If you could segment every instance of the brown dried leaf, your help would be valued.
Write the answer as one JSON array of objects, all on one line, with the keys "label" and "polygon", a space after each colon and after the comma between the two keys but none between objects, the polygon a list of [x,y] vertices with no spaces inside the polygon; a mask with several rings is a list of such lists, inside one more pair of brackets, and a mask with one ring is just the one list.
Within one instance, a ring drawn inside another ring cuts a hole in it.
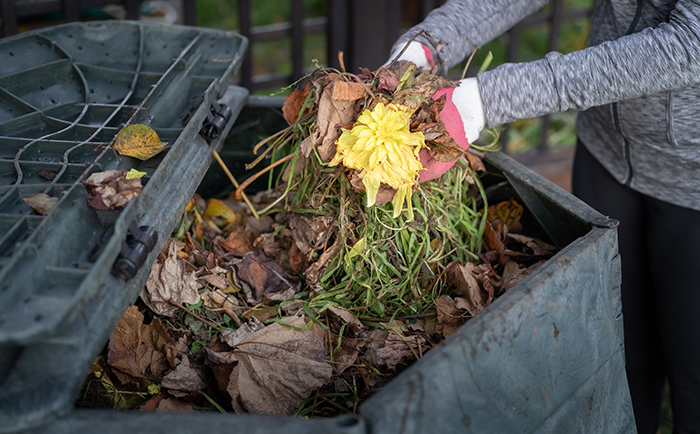
[{"label": "brown dried leaf", "polygon": [[166,397],[159,401],[157,405],[154,409],[154,411],[159,412],[171,412],[176,413],[189,412],[193,412],[197,411],[192,407],[192,405],[180,399],[173,397]]},{"label": "brown dried leaf", "polygon": [[190,365],[188,357],[184,356],[180,362],[173,370],[164,376],[161,382],[161,386],[167,389],[169,393],[176,397],[183,397],[193,392],[197,392],[202,390],[207,386],[202,379],[198,370]]},{"label": "brown dried leaf", "polygon": [[[282,110],[284,119],[291,125],[296,122],[300,114],[301,109],[308,95],[310,88],[310,82],[308,81],[303,89],[295,88],[292,92],[286,99],[283,105]],[[305,110],[308,111],[308,106]]]},{"label": "brown dried leaf", "polygon": [[88,204],[94,208],[101,210],[114,209],[120,209],[127,205],[129,201],[140,194],[143,188],[140,178],[126,180],[126,170],[110,170],[106,171],[94,173],[87,178],[84,182],[88,188],[89,192]]},{"label": "brown dried leaf", "polygon": [[328,310],[344,324],[348,324],[353,333],[357,335],[365,329],[364,325],[351,313],[344,309],[330,305],[329,304]]},{"label": "brown dried leaf", "polygon": [[261,322],[254,316],[249,320],[245,323],[235,331],[233,332],[227,330],[223,331],[221,337],[223,341],[231,347],[235,347],[247,337],[254,332],[261,330],[266,326]]},{"label": "brown dried leaf", "polygon": [[[475,316],[491,303],[494,297],[494,285],[496,276],[489,264],[483,264],[485,268],[477,270],[473,263],[469,262],[463,265],[458,261],[452,261],[446,268],[446,273],[448,282],[455,286],[455,293],[466,299],[469,305],[468,311],[470,315]],[[500,286],[500,277],[496,285]],[[493,274],[489,275],[489,269]]]},{"label": "brown dried leaf", "polygon": [[308,262],[305,255],[301,252],[296,243],[292,243],[288,253],[288,260],[292,273],[296,275],[302,270],[307,268]]},{"label": "brown dried leaf", "polygon": [[303,254],[307,255],[313,250],[321,249],[332,234],[336,224],[334,218],[329,216],[323,217],[318,217],[300,214],[289,213],[289,226],[292,238],[294,239],[296,245]]},{"label": "brown dried leaf", "polygon": [[278,261],[268,256],[263,252],[259,251],[255,251],[248,254],[234,264],[237,271],[237,276],[248,283],[252,290],[252,298],[248,302],[254,304],[259,303],[263,297],[276,300],[285,300],[291,298],[298,291],[300,284],[292,282],[294,278],[286,273]]},{"label": "brown dried leaf", "polygon": [[334,257],[336,257],[342,246],[339,238],[337,238],[332,246],[327,249],[320,255],[319,259],[308,267],[304,274],[307,283],[311,287],[313,291],[318,291],[322,289],[318,284],[322,271]]},{"label": "brown dried leaf", "polygon": [[400,79],[392,70],[386,69],[379,73],[376,77],[378,81],[377,90],[386,90],[392,93],[396,90],[400,83]]},{"label": "brown dried leaf", "polygon": [[[539,239],[526,236],[520,234],[508,233],[506,237],[506,241],[513,240],[525,246],[529,249],[528,255],[535,256],[545,257],[547,258],[552,256],[557,250],[557,248]],[[509,250],[506,250],[506,254],[510,256],[516,256],[511,254]]]},{"label": "brown dried leaf", "polygon": [[312,131],[313,146],[316,147],[322,160],[328,163],[335,155],[336,151],[336,147],[335,143],[341,133],[340,126],[352,122],[357,114],[355,101],[345,100],[334,100],[332,97],[332,91],[329,87],[325,87],[321,93],[316,124]]},{"label": "brown dried leaf", "polygon": [[423,336],[417,335],[412,335],[403,337],[392,331],[390,331],[379,347],[368,351],[368,356],[376,366],[385,366],[390,370],[395,370],[398,364],[410,360],[414,360],[419,353],[418,347],[426,344],[427,340]]},{"label": "brown dried leaf", "polygon": [[364,97],[366,90],[365,85],[357,82],[347,82],[341,79],[339,79],[332,84],[333,89],[332,96],[333,100],[350,101],[354,101]]},{"label": "brown dried leaf", "polygon": [[155,319],[148,325],[143,324],[144,316],[139,312],[137,307],[132,305],[125,312],[110,337],[108,349],[108,363],[115,369],[135,378],[139,378],[145,375],[160,377],[163,372],[174,367],[175,358],[177,353],[175,342],[168,334],[159,319]]},{"label": "brown dried leaf", "polygon": [[449,296],[445,295],[436,299],[435,301],[437,309],[437,319],[436,332],[440,332],[445,338],[456,331],[459,327],[465,323],[466,319],[459,314],[455,301]]},{"label": "brown dried leaf", "polygon": [[[245,411],[256,414],[292,414],[299,404],[313,392],[331,380],[332,367],[326,363],[324,358],[325,350],[323,343],[309,330],[301,331],[274,322],[261,330],[254,332],[237,345],[237,349],[225,354],[219,353],[216,362],[237,363],[231,373],[229,385],[227,389],[232,399],[232,405],[236,411]],[[302,317],[290,317],[283,320],[288,324],[297,328],[302,328],[306,325]]]},{"label": "brown dried leaf", "polygon": [[38,174],[38,175],[45,179],[49,181],[53,181],[55,179],[59,172],[57,172],[49,170],[42,170],[36,173]]},{"label": "brown dried leaf", "polygon": [[58,202],[59,198],[55,197],[51,197],[44,193],[40,193],[25,197],[22,199],[26,203],[39,214],[45,216],[49,213]]},{"label": "brown dried leaf", "polygon": [[170,238],[163,250],[167,255],[163,263],[159,260],[153,264],[145,287],[139,295],[146,305],[157,315],[172,316],[178,308],[169,302],[196,304],[201,300],[198,291],[201,286],[193,272],[186,272],[184,264],[177,253],[184,247],[184,243]]},{"label": "brown dried leaf", "polygon": [[219,245],[225,250],[230,253],[241,256],[253,250],[251,243],[242,228],[234,228],[229,234],[226,239],[219,241]]},{"label": "brown dried leaf", "polygon": [[471,152],[466,152],[465,155],[467,159],[469,162],[470,167],[476,172],[485,172],[486,170],[481,157]]}]

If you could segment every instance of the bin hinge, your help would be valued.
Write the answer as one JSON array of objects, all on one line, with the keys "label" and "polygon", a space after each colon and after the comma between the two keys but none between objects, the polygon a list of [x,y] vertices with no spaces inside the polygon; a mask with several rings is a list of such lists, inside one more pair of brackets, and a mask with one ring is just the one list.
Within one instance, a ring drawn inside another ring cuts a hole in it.
[{"label": "bin hinge", "polygon": [[[200,133],[205,139],[209,143],[219,137],[225,128],[232,115],[232,110],[228,105],[214,101],[211,106],[206,118],[203,123]],[[203,100],[199,99],[190,110],[190,114],[182,121],[185,125],[194,113],[200,106]]]},{"label": "bin hinge", "polygon": [[153,249],[158,240],[158,235],[156,230],[151,226],[139,226],[133,221],[129,227],[126,239],[121,242],[121,250],[119,255],[112,268],[112,273],[115,277],[129,280],[134,277],[139,270],[144,265],[149,254]]}]

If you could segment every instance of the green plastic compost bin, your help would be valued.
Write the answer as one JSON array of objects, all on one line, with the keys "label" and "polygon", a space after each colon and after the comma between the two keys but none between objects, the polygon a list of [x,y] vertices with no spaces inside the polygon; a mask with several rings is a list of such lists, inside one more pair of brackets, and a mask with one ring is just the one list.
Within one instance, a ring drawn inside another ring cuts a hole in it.
[{"label": "green plastic compost bin", "polygon": [[[152,433],[237,432],[249,434],[474,432],[479,433],[636,433],[624,367],[620,297],[620,263],[617,251],[616,223],[499,152],[486,157],[488,175],[483,178],[491,201],[516,197],[526,208],[524,225],[540,228],[537,235],[561,247],[561,251],[360,406],[359,414],[322,419],[203,413],[144,413],[136,411],[77,410],[71,407],[91,364],[126,307],[135,301],[155,258],[211,162],[211,150],[216,148],[241,180],[247,177],[241,164],[252,160],[250,149],[260,139],[284,127],[280,98],[248,97],[247,92],[226,83],[240,61],[246,42],[237,34],[192,28],[124,23],[69,24],[0,41],[0,276],[0,432],[45,433]],[[99,212],[88,207],[82,180],[91,172],[114,168],[147,171],[144,192],[121,212]],[[147,123],[170,145],[166,155],[144,162],[117,155],[108,144],[122,123]],[[133,278],[114,277],[114,266],[139,238],[132,228],[150,227],[158,234],[150,253]],[[42,191],[61,199],[46,217],[36,215],[23,202],[22,197]],[[198,188],[208,196],[228,186],[223,174],[213,167]],[[231,109],[230,121],[221,129],[215,121],[223,104]],[[59,173],[53,182],[35,176],[44,168]],[[36,50],[38,56],[18,56]]]},{"label": "green plastic compost bin", "polygon": [[[0,40],[0,432],[20,431],[43,424],[70,411],[87,372],[126,307],[133,303],[145,282],[152,264],[212,161],[212,149],[218,149],[249,94],[245,89],[230,86],[248,42],[236,33],[180,26],[111,21],[68,24]],[[145,172],[143,192],[123,209],[99,211],[89,206],[84,181],[92,172],[133,169]],[[146,161],[119,155],[110,144],[123,125],[146,124],[168,143],[166,151]],[[37,214],[22,199],[41,192],[59,200],[46,216]]]}]

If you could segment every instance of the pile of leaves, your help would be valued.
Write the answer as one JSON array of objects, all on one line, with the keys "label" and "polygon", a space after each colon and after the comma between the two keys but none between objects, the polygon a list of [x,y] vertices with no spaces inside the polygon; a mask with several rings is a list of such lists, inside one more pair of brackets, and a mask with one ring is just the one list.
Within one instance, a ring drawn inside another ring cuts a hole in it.
[{"label": "pile of leaves", "polygon": [[[243,184],[226,200],[194,198],[155,264],[137,305],[130,307],[111,336],[108,351],[96,361],[84,389],[83,402],[111,407],[193,411],[202,409],[248,413],[329,416],[355,411],[365,398],[377,392],[395,375],[455,331],[551,256],[556,250],[542,241],[522,235],[522,207],[513,200],[489,206],[479,175],[485,170],[477,151],[465,154],[447,133],[438,115],[445,101],[430,98],[437,89],[455,84],[409,63],[398,62],[377,71],[357,75],[320,68],[288,98],[283,110],[290,126],[260,143],[255,152],[267,146],[251,167],[268,158],[268,166]],[[423,132],[432,159],[458,162],[438,180],[416,185],[412,192],[413,215],[395,212],[390,203],[394,190],[382,184],[374,206],[366,208],[365,193],[358,171],[327,164],[335,157],[335,143],[343,130],[350,128],[362,111],[387,102],[406,104],[412,109],[411,130]],[[243,191],[258,176],[268,176],[270,188],[249,198]]]}]

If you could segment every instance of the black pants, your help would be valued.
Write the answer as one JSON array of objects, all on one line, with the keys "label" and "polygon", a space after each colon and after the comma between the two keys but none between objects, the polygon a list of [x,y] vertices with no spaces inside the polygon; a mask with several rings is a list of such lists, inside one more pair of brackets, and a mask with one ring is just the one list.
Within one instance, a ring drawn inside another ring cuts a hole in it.
[{"label": "black pants", "polygon": [[622,302],[627,374],[639,434],[655,434],[659,423],[663,388],[665,379],[669,380],[674,421],[674,433],[700,433],[700,212],[670,204],[639,193],[617,182],[579,142],[576,149],[573,173],[573,193],[601,213],[621,221],[618,228],[619,246],[622,262]]}]

